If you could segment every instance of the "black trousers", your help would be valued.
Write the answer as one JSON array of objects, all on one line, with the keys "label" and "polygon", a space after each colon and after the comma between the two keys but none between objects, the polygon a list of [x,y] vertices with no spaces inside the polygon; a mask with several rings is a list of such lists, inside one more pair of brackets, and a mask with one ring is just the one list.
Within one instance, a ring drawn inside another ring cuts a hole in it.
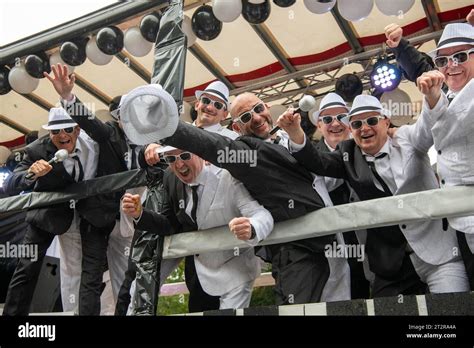
[{"label": "black trousers", "polygon": [[403,260],[402,266],[397,274],[390,278],[386,278],[376,273],[375,276],[372,292],[372,297],[386,297],[402,295],[415,295],[427,293],[427,284],[421,281],[412,264],[409,253],[406,253]]},{"label": "black trousers", "polygon": [[312,303],[320,301],[323,289],[329,277],[330,271],[328,262],[323,252],[313,252],[308,249],[292,245],[283,245],[272,257],[272,275],[276,282],[275,287],[276,301],[276,305]]},{"label": "black trousers", "polygon": [[[370,294],[370,282],[366,279],[363,267],[363,262],[358,260],[357,257],[348,257],[347,260],[349,265],[350,271],[351,293],[351,299],[365,299],[369,298]],[[360,244],[354,231],[351,231],[343,233],[343,237],[346,245],[358,245]]]},{"label": "black trousers", "polygon": [[471,291],[474,291],[474,255],[471,251],[467,243],[465,233],[457,231],[457,236],[459,247],[461,252],[461,256],[463,260],[466,270],[470,286]]},{"label": "black trousers", "polygon": [[189,313],[206,311],[209,310],[215,310],[219,309],[220,303],[220,296],[212,296],[206,293],[203,289],[201,285],[196,272],[194,260],[194,256],[192,255],[185,258],[185,276],[186,284],[188,288],[189,292],[188,309]]},{"label": "black trousers", "polygon": [[107,249],[109,236],[115,225],[115,221],[108,226],[99,228],[92,225],[85,220],[81,218],[80,226],[80,230],[82,246],[82,268],[81,281],[79,293],[79,315],[100,315],[100,297],[103,289],[102,284],[104,269],[107,262]]},{"label": "black trousers", "polygon": [[9,285],[8,291],[4,308],[3,315],[27,316],[29,313],[31,303],[46,252],[52,242],[55,235],[31,225],[28,224],[26,233],[23,242],[24,245],[29,245],[33,246],[37,245],[37,259],[35,262],[30,258],[19,258],[15,271]]}]

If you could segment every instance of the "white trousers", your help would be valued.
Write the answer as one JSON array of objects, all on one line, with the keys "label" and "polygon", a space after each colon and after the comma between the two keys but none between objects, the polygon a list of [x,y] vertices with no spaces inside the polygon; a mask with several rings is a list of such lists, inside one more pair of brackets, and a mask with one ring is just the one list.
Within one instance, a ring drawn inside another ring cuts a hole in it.
[{"label": "white trousers", "polygon": [[413,252],[410,257],[416,272],[422,281],[428,285],[430,293],[440,293],[465,292],[470,290],[469,283],[465,267],[461,257],[458,257],[442,265],[432,265],[427,263],[421,259]]},{"label": "white trousers", "polygon": [[[78,308],[79,292],[82,268],[82,257],[81,238],[79,229],[74,222],[66,233],[59,236],[60,252],[60,264],[61,292],[63,307],[63,311],[73,312],[78,313]],[[114,304],[108,304],[108,307],[112,306],[114,307],[120,287],[124,279],[126,270],[128,265],[128,258],[130,251],[132,237],[123,237],[120,231],[120,224],[117,223],[110,235],[107,252],[108,264],[113,295]]]},{"label": "white trousers", "polygon": [[251,281],[243,283],[243,284],[220,296],[220,304],[219,309],[229,309],[248,308],[250,303],[254,281],[255,280],[251,280]]}]

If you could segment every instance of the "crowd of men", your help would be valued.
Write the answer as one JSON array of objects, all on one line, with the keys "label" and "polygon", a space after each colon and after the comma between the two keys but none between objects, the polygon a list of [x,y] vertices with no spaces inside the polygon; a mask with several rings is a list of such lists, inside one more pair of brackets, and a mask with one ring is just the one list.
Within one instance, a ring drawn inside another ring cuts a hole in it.
[{"label": "crowd of men", "polygon": [[[73,93],[75,79],[63,65],[52,66],[52,75],[45,74],[60,96],[62,107],[51,109],[45,129],[50,133],[26,147],[26,155],[5,183],[5,192],[13,195],[29,189],[38,192],[61,191],[70,184],[139,168],[146,168],[149,185],[120,192],[91,196],[74,204],[62,203],[28,211],[25,244],[38,244],[38,261],[20,257],[10,285],[3,313],[7,315],[27,315],[44,256],[55,235],[59,235],[61,243],[61,274],[63,306],[84,315],[99,315],[104,267],[108,264],[117,301],[116,314],[155,314],[159,287],[181,260],[160,260],[159,246],[163,236],[227,225],[230,233],[247,244],[245,248],[204,253],[185,257],[185,278],[189,293],[189,311],[249,307],[254,282],[260,274],[261,259],[271,263],[275,286],[276,304],[292,304],[426,293],[466,292],[474,289],[474,216],[413,222],[341,233],[260,247],[258,243],[270,235],[275,223],[293,219],[329,206],[474,183],[473,133],[474,129],[474,9],[466,22],[447,25],[435,50],[424,56],[402,38],[402,29],[396,25],[386,27],[387,43],[395,52],[399,64],[423,95],[423,109],[415,124],[390,130],[391,113],[375,97],[365,94],[357,96],[350,107],[337,93],[327,93],[312,117],[324,138],[315,144],[301,128],[301,115],[291,107],[274,124],[267,104],[254,94],[243,93],[230,102],[228,88],[218,80],[196,93],[196,119],[192,125],[179,120],[178,108],[173,98],[159,85],[142,86],[115,100],[110,109],[114,121],[102,122],[89,111]],[[332,245],[355,246],[364,251],[364,257],[331,257],[325,251]],[[255,153],[255,161],[231,161],[223,159],[222,153]],[[434,145],[438,155],[436,176],[429,162],[428,150]],[[47,162],[62,148],[70,155],[62,163]],[[107,252],[113,234],[121,236],[117,254]],[[232,121],[228,128],[220,124],[230,116]]]}]

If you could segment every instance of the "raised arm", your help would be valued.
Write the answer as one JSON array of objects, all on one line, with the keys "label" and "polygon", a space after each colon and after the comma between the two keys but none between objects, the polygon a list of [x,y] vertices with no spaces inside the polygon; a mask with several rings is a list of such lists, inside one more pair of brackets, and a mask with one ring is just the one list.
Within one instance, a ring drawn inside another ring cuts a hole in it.
[{"label": "raised arm", "polygon": [[79,126],[94,140],[98,142],[106,141],[112,137],[116,131],[114,127],[106,123],[104,123],[93,114],[72,92],[75,82],[75,75],[73,74],[69,75],[67,66],[65,65],[58,64],[52,66],[52,76],[45,72],[44,75],[51,83],[61,99],[62,106]]}]

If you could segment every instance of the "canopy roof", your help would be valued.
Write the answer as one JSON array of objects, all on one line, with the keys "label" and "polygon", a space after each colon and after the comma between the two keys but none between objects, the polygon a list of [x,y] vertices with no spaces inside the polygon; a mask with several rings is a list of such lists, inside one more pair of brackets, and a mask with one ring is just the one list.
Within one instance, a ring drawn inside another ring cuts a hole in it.
[{"label": "canopy roof", "polygon": [[[320,95],[334,89],[335,79],[345,73],[357,73],[369,89],[367,76],[385,41],[384,28],[389,23],[396,23],[404,27],[404,36],[410,38],[424,52],[434,48],[443,26],[452,21],[463,21],[472,7],[472,0],[417,0],[413,6],[404,16],[390,17],[383,14],[375,6],[367,18],[358,22],[346,22],[335,9],[324,14],[315,14],[308,11],[301,0],[288,8],[282,8],[272,4],[270,17],[262,24],[252,26],[241,16],[232,23],[224,23],[222,31],[218,37],[211,41],[198,40],[188,49],[185,79],[185,101],[194,102],[194,91],[217,79],[223,80],[229,87],[233,95],[246,91],[256,92],[271,105],[284,105],[297,102],[304,93]],[[78,79],[74,91],[81,100],[93,104],[96,110],[105,109],[112,98],[149,82],[153,65],[153,51],[144,57],[133,57],[125,49],[104,66],[95,65],[88,60],[74,70]],[[23,134],[40,128],[47,120],[48,110],[58,102],[58,96],[47,79],[41,79],[38,87],[32,94],[22,95],[12,90],[8,94],[0,96],[0,143],[9,147],[21,145],[23,141]],[[167,1],[142,2],[142,11],[114,22],[113,14],[124,6],[133,6],[130,2],[105,1],[107,7],[88,14],[84,13],[79,19],[68,16],[37,33],[12,43],[1,42],[0,62],[2,66],[11,63],[11,52],[21,52],[23,57],[37,49],[36,44],[43,42],[42,50],[50,54],[58,50],[62,42],[44,41],[47,35],[98,16],[110,14],[110,22],[102,22],[102,27],[111,24],[117,25],[123,30],[138,25],[144,15],[155,10],[163,10],[167,5]],[[402,82],[400,88],[408,93],[413,102],[421,101],[420,94],[412,83]],[[185,1],[185,14],[191,18],[196,8],[207,1]],[[87,34],[95,34],[101,27],[91,26]],[[68,6],[72,6],[83,1],[68,1]],[[8,12],[3,3],[3,17]]]}]

